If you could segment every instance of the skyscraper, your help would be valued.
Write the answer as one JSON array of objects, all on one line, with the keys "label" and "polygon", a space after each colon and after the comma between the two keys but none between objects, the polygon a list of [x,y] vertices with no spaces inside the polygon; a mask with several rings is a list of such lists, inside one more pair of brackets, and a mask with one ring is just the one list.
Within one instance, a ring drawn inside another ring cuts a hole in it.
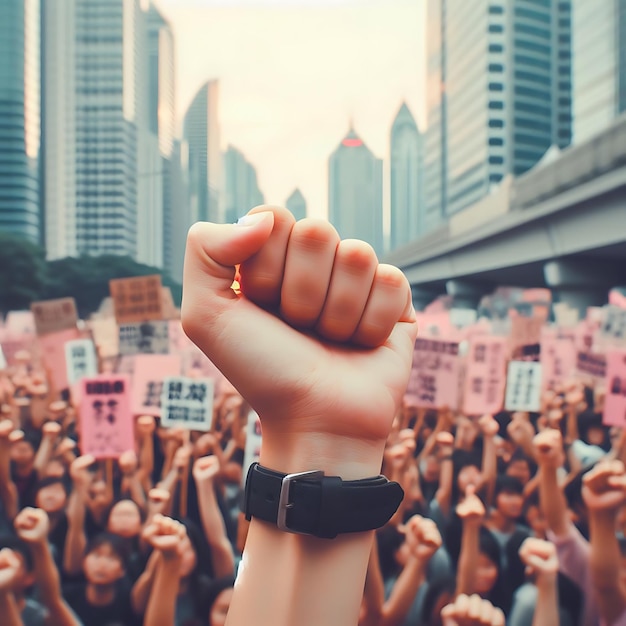
[{"label": "skyscraper", "polygon": [[[427,181],[427,216],[430,226],[436,226],[437,219],[448,217],[482,198],[509,173],[520,175],[535,165],[551,145],[567,146],[571,137],[571,45],[569,16],[570,2],[561,0],[494,0],[488,3],[483,0],[429,0],[428,87],[427,179],[433,175],[434,181]],[[445,191],[439,194],[439,183]]]},{"label": "skyscraper", "polygon": [[224,199],[225,219],[226,223],[233,223],[254,207],[264,203],[264,197],[259,188],[256,170],[252,164],[248,162],[243,153],[234,147],[229,145],[223,156],[224,168]]},{"label": "skyscraper", "polygon": [[41,135],[40,126],[40,7],[39,0],[0,0],[0,209],[0,230],[10,232],[36,242],[40,241],[41,220],[40,208],[39,166]]},{"label": "skyscraper", "polygon": [[78,255],[77,226],[77,210],[76,105],[77,101],[76,84],[76,0],[66,0],[62,2],[43,2],[42,7],[42,30],[41,34],[42,58],[42,100],[43,186],[42,191],[45,222],[45,242],[46,254],[49,260]]},{"label": "skyscraper", "polygon": [[307,217],[307,203],[302,193],[299,188],[296,188],[290,195],[286,202],[286,207],[294,216],[298,221]]},{"label": "skyscraper", "polygon": [[424,220],[423,209],[423,153],[422,138],[413,117],[405,102],[403,103],[394,121],[391,131],[391,153],[390,172],[391,194],[391,217],[390,250],[417,238],[422,233]]},{"label": "skyscraper", "polygon": [[78,253],[91,254],[107,253],[137,256],[137,216],[141,211],[138,189],[138,160],[143,160],[140,150],[138,121],[148,117],[143,97],[141,56],[145,53],[145,39],[141,25],[142,14],[137,0],[76,0],[75,96],[76,100],[76,221]]},{"label": "skyscraper", "polygon": [[220,194],[222,186],[222,156],[220,150],[220,132],[218,112],[219,96],[219,81],[211,80],[200,87],[188,109],[184,119],[184,137],[189,147],[190,198],[193,221],[201,220],[217,222],[221,219],[220,202]]},{"label": "skyscraper", "polygon": [[329,219],[336,228],[342,238],[356,238],[364,240],[371,244],[378,254],[382,254],[383,228],[382,195],[382,160],[377,159],[352,128],[329,158]]},{"label": "skyscraper", "polygon": [[602,2],[589,2],[574,0],[572,12],[573,68],[572,72],[574,103],[574,141],[578,143],[585,140],[604,129],[618,114],[626,109],[626,0],[606,0]]}]

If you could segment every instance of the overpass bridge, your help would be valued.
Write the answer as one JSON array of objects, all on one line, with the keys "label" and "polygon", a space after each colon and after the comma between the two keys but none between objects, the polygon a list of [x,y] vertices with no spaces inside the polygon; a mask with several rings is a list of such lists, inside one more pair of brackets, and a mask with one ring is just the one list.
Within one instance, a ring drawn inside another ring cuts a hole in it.
[{"label": "overpass bridge", "polygon": [[580,308],[606,303],[608,290],[613,286],[626,284],[626,113],[603,132],[587,142],[558,153],[558,149],[550,149],[540,163],[521,177],[507,177],[496,190],[478,203],[455,215],[441,228],[388,254],[384,261],[398,266],[405,272],[412,286],[416,308],[421,308],[439,294],[450,294],[460,305],[475,306],[482,295],[490,294],[497,286],[548,287],[554,290],[557,298]]}]

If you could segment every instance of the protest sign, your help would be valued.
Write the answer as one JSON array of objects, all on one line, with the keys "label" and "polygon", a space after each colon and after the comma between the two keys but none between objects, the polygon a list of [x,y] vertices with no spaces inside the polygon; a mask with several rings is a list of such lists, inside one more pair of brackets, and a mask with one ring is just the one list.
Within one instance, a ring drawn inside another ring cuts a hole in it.
[{"label": "protest sign", "polygon": [[246,479],[250,466],[255,462],[259,462],[260,456],[262,437],[260,418],[256,412],[251,410],[248,415],[248,420],[247,425],[243,467],[242,486],[245,486]]},{"label": "protest sign", "polygon": [[463,328],[475,324],[477,320],[477,311],[473,309],[451,308],[449,314],[450,323],[459,328]]},{"label": "protest sign", "polygon": [[98,364],[94,345],[92,340],[88,339],[69,340],[65,345],[65,355],[67,370],[67,377],[69,385],[72,385],[84,377],[95,377],[98,373]]},{"label": "protest sign", "polygon": [[34,317],[32,311],[12,311],[7,314],[5,322],[5,330],[8,337],[14,338],[26,336],[34,336],[36,332]]},{"label": "protest sign", "polygon": [[169,354],[169,322],[165,320],[154,321],[121,325],[119,328],[119,346],[118,351],[121,356],[140,354]]},{"label": "protest sign", "polygon": [[459,344],[454,342],[418,338],[415,343],[413,358],[413,364],[405,396],[414,406],[422,408],[437,408],[448,407],[455,410],[458,405],[459,379],[459,362],[458,358]]},{"label": "protest sign", "polygon": [[31,306],[37,333],[39,335],[43,335],[69,329],[76,328],[78,319],[76,305],[74,298],[66,298],[35,302]]},{"label": "protest sign", "polygon": [[38,340],[42,355],[42,359],[48,373],[50,382],[54,390],[59,391],[69,388],[68,372],[66,360],[66,343],[81,338],[80,331],[76,328],[72,328],[40,336]]},{"label": "protest sign", "polygon": [[613,340],[617,342],[623,342],[626,338],[626,309],[616,306],[609,306],[605,307],[603,320],[600,329],[600,334],[604,339]]},{"label": "protest sign", "polygon": [[130,402],[130,380],[124,376],[115,375],[82,379],[80,410],[81,434],[80,445],[82,454],[92,454],[96,459],[117,458],[124,452],[128,450],[134,450],[134,425]]},{"label": "protest sign", "polygon": [[607,364],[606,355],[602,354],[595,354],[583,351],[578,351],[576,355],[576,368],[577,372],[595,380],[604,380],[606,377]]},{"label": "protest sign", "polygon": [[576,326],[579,322],[579,312],[577,308],[572,307],[566,303],[556,303],[552,306],[556,324],[561,327],[567,328]]},{"label": "protest sign", "polygon": [[543,389],[554,389],[563,382],[575,373],[576,363],[576,348],[573,340],[566,338],[559,338],[555,336],[544,334],[541,341],[541,358],[543,378]]},{"label": "protest sign", "polygon": [[132,410],[135,415],[148,415],[157,416],[161,415],[161,397],[163,382],[166,377],[176,377],[181,375],[181,357],[177,355],[138,355],[134,357],[134,372],[133,379]]},{"label": "protest sign", "polygon": [[111,280],[109,284],[116,318],[118,324],[126,324],[154,320],[160,320],[164,319],[161,277],[158,275],[146,276]]},{"label": "protest sign", "polygon": [[471,339],[468,355],[463,399],[463,410],[466,415],[473,415],[494,414],[501,410],[503,403],[506,384],[506,339],[502,337],[484,336],[477,336]]},{"label": "protest sign", "polygon": [[88,326],[91,331],[94,341],[98,349],[98,353],[101,358],[108,358],[117,356],[119,353],[119,328],[114,318],[104,318],[100,319],[93,319],[89,321]]},{"label": "protest sign", "polygon": [[541,332],[544,324],[544,320],[538,317],[524,317],[519,315],[512,317],[511,322],[510,347],[513,360],[524,361],[539,361]]},{"label": "protest sign", "polygon": [[211,428],[213,412],[214,384],[212,380],[207,378],[201,379],[195,379],[179,376],[174,377],[166,377],[163,383],[161,398],[161,424],[166,427],[173,427],[191,430],[208,432]]},{"label": "protest sign", "polygon": [[506,396],[505,399],[505,409],[508,411],[529,411],[534,412],[540,410],[542,379],[542,366],[540,362],[520,361],[511,361],[508,366]]},{"label": "protest sign", "polygon": [[607,362],[606,393],[603,416],[603,423],[612,426],[618,426],[622,427],[626,425],[626,351],[610,351],[607,356]]}]

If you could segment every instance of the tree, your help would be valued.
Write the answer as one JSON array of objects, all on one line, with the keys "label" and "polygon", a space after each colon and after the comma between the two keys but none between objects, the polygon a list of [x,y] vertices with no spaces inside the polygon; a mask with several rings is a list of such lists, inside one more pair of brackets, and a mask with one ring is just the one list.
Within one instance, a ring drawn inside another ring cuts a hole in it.
[{"label": "tree", "polygon": [[46,267],[44,251],[38,246],[9,232],[0,232],[0,312],[6,313],[12,310],[28,309],[31,302],[38,299],[46,280]]}]

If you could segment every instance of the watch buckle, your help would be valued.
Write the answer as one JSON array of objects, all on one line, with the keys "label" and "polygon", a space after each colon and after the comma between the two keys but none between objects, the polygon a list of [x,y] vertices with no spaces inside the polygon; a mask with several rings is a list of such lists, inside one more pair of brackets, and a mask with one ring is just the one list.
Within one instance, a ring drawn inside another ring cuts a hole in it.
[{"label": "watch buckle", "polygon": [[305,533],[289,528],[286,523],[288,510],[294,506],[289,500],[290,496],[290,488],[292,483],[299,480],[313,482],[319,482],[324,476],[324,472],[320,470],[314,470],[297,473],[287,474],[282,480],[279,498],[276,524],[278,529],[289,533],[310,535],[312,533]]}]

